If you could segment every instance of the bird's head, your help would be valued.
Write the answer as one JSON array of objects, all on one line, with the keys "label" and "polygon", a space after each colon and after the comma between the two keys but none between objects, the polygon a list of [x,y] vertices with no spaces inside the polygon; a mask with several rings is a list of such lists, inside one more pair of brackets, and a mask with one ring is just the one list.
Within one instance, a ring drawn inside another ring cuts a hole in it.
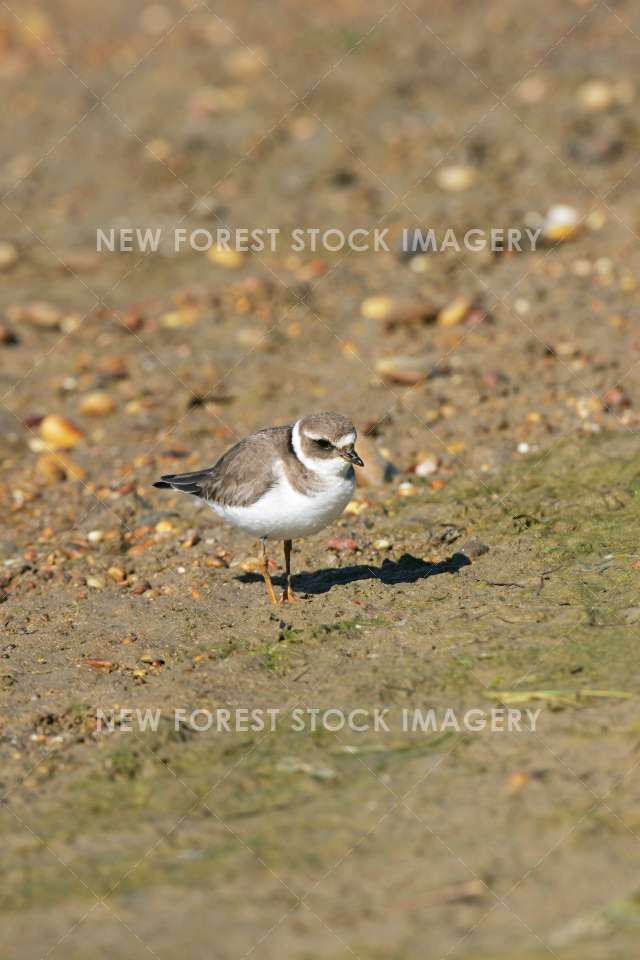
[{"label": "bird's head", "polygon": [[297,458],[309,469],[321,473],[338,475],[347,473],[352,466],[365,466],[355,448],[357,434],[356,427],[346,418],[334,412],[322,412],[303,417],[294,424],[292,441]]}]

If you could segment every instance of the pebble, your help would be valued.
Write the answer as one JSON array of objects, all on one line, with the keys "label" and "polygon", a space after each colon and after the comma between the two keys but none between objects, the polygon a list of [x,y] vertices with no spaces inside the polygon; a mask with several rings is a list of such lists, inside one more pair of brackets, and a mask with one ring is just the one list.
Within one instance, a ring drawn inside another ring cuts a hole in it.
[{"label": "pebble", "polygon": [[572,272],[579,277],[588,277],[592,272],[592,264],[590,260],[586,258],[578,258],[571,264]]},{"label": "pebble", "polygon": [[249,348],[255,348],[261,345],[267,346],[267,338],[264,329],[260,327],[255,326],[253,327],[242,327],[237,330],[235,335],[236,341],[244,347]]},{"label": "pebble", "polygon": [[507,780],[506,787],[507,791],[511,796],[519,793],[530,783],[530,776],[525,770],[519,770],[510,774]]},{"label": "pebble", "polygon": [[362,301],[360,308],[361,315],[366,319],[379,320],[385,320],[394,307],[394,302],[391,297],[383,295],[369,297]]},{"label": "pebble", "polygon": [[245,48],[238,48],[229,53],[223,60],[223,65],[225,69],[229,74],[237,79],[249,79],[254,77],[261,73],[265,68],[265,64],[267,59],[266,49],[256,46],[251,49]]},{"label": "pebble", "polygon": [[119,355],[110,355],[101,360],[98,366],[99,371],[103,377],[115,380],[126,379],[129,375],[129,370],[126,362],[123,356]]},{"label": "pebble", "polygon": [[304,142],[313,138],[316,134],[318,130],[318,124],[311,115],[301,115],[292,117],[288,125],[292,137],[299,142]]},{"label": "pebble", "polygon": [[140,656],[140,662],[146,665],[154,666],[155,667],[159,667],[165,664],[165,658],[160,655],[154,653],[150,651]]},{"label": "pebble", "polygon": [[235,250],[214,246],[208,251],[207,256],[209,260],[217,265],[230,269],[236,269],[242,266],[243,262],[243,256],[241,252]]},{"label": "pebble", "polygon": [[399,496],[406,497],[413,496],[417,492],[416,488],[410,481],[405,481],[400,484],[398,488],[398,492]]},{"label": "pebble", "polygon": [[365,299],[361,304],[360,309],[361,315],[367,319],[382,321],[387,329],[391,330],[396,327],[433,322],[438,314],[438,307],[431,302],[399,303],[387,296],[375,296]]},{"label": "pebble", "polygon": [[67,475],[65,470],[59,458],[52,454],[43,454],[37,459],[35,471],[36,476],[47,484],[52,485],[64,481]]},{"label": "pebble", "polygon": [[629,394],[619,385],[608,390],[604,395],[603,399],[604,409],[609,412],[631,406],[631,400]]},{"label": "pebble", "polygon": [[565,240],[574,235],[578,229],[580,224],[580,217],[578,211],[570,205],[564,204],[556,204],[549,209],[544,220],[543,227],[543,236],[548,240],[552,241]]},{"label": "pebble", "polygon": [[[195,90],[189,98],[189,110],[194,118],[199,119],[226,111],[236,111],[243,107],[247,100],[247,91],[237,84],[220,87],[208,85],[203,86]],[[204,199],[196,205],[196,213],[202,213],[209,216],[216,206],[207,202],[208,198]]]},{"label": "pebble", "polygon": [[427,273],[431,268],[431,261],[424,255],[417,255],[419,256],[412,257],[409,265],[412,272],[419,273]]},{"label": "pebble", "polygon": [[19,341],[18,337],[10,327],[0,322],[0,345],[11,346],[16,345]]},{"label": "pebble", "polygon": [[83,658],[81,663],[94,669],[103,669],[110,670],[115,668],[116,664],[110,660],[98,658]]},{"label": "pebble", "polygon": [[161,321],[163,327],[170,329],[176,329],[194,326],[200,318],[201,312],[199,308],[185,305],[174,311],[169,312],[163,315]]},{"label": "pebble", "polygon": [[14,266],[18,262],[19,256],[17,247],[13,244],[4,240],[3,242],[0,242],[0,271],[8,270]]},{"label": "pebble", "polygon": [[364,462],[364,467],[355,469],[357,487],[381,487],[392,478],[394,474],[398,472],[396,467],[383,455],[374,442],[369,437],[359,436],[356,444],[356,448]]},{"label": "pebble", "polygon": [[60,253],[60,258],[63,262],[59,264],[57,268],[62,272],[74,274],[81,273],[90,273],[99,268],[101,259],[96,251],[86,250],[69,250],[63,249]]},{"label": "pebble", "polygon": [[113,581],[118,583],[122,583],[126,580],[127,576],[126,572],[121,568],[116,566],[112,566],[108,569],[107,574]]},{"label": "pebble", "polygon": [[95,391],[88,394],[82,398],[79,409],[82,414],[87,416],[96,417],[103,416],[113,412],[116,406],[115,402],[109,394],[103,391]]},{"label": "pebble", "polygon": [[150,141],[144,145],[145,158],[149,160],[165,163],[171,157],[172,149],[171,143],[167,140],[163,138],[157,138]]},{"label": "pebble", "polygon": [[604,111],[610,108],[614,101],[614,92],[611,86],[603,81],[595,80],[591,80],[581,85],[578,91],[578,101],[582,107],[592,112],[599,112]]},{"label": "pebble", "polygon": [[477,306],[470,309],[465,319],[465,323],[467,327],[474,328],[488,322],[493,322],[492,315],[482,308]]},{"label": "pebble", "polygon": [[541,102],[547,93],[547,85],[544,79],[537,75],[533,75],[524,79],[519,85],[517,89],[517,95],[522,102],[531,104]]},{"label": "pebble", "polygon": [[93,576],[88,576],[86,579],[86,585],[94,589],[103,589],[105,585],[105,581],[101,577]]},{"label": "pebble", "polygon": [[438,313],[437,322],[439,326],[445,327],[449,327],[457,325],[463,322],[469,313],[472,307],[472,301],[467,297],[462,295],[457,297],[453,300]]},{"label": "pebble", "polygon": [[92,544],[96,545],[102,542],[104,538],[104,531],[97,529],[89,532],[87,536],[88,541]]},{"label": "pebble", "polygon": [[86,476],[86,470],[68,457],[60,454],[47,453],[43,453],[38,459],[36,463],[36,475],[47,484],[54,484],[69,479],[83,481]]},{"label": "pebble", "polygon": [[388,539],[381,538],[374,541],[373,545],[376,550],[385,551],[391,548],[391,543]]},{"label": "pebble", "polygon": [[42,301],[34,301],[26,303],[9,305],[6,309],[6,316],[11,323],[18,324],[22,323],[49,330],[60,329],[62,318],[62,312],[52,304]]},{"label": "pebble", "polygon": [[357,516],[367,510],[370,505],[370,501],[362,499],[354,499],[348,503],[343,512],[347,515]]},{"label": "pebble", "polygon": [[380,358],[375,365],[376,372],[385,380],[401,384],[410,385],[420,383],[426,379],[432,364],[428,357],[396,355]]},{"label": "pebble", "polygon": [[416,303],[397,304],[391,309],[385,318],[385,329],[392,330],[398,327],[427,324],[434,322],[438,314],[438,308],[435,304],[428,302]]},{"label": "pebble", "polygon": [[460,552],[462,553],[470,559],[476,558],[489,552],[489,546],[476,539],[472,539],[468,541],[461,547]]},{"label": "pebble", "polygon": [[55,414],[49,414],[41,421],[39,429],[42,440],[53,450],[61,450],[73,448],[83,441],[85,436],[82,430],[65,417]]},{"label": "pebble", "polygon": [[594,263],[594,269],[600,278],[604,278],[611,279],[614,271],[614,265],[612,260],[608,257],[598,257]]},{"label": "pebble", "polygon": [[335,552],[355,552],[359,550],[359,547],[357,543],[354,539],[350,538],[333,537],[328,541],[327,546],[328,549]]},{"label": "pebble", "polygon": [[130,592],[134,595],[141,595],[151,589],[151,583],[147,580],[140,580],[133,586]]},{"label": "pebble", "polygon": [[125,330],[131,333],[136,333],[144,328],[146,321],[145,315],[136,309],[132,309],[121,316],[121,323]]},{"label": "pebble", "polygon": [[443,190],[447,192],[463,192],[473,186],[477,178],[477,174],[476,169],[468,165],[452,165],[439,168],[436,172],[435,178],[438,185]]},{"label": "pebble", "polygon": [[590,230],[597,231],[601,230],[607,224],[607,213],[602,209],[595,209],[588,214],[585,221]]},{"label": "pebble", "polygon": [[418,462],[415,468],[415,474],[420,477],[424,478],[432,475],[438,470],[439,466],[438,458],[434,456],[426,456]]}]

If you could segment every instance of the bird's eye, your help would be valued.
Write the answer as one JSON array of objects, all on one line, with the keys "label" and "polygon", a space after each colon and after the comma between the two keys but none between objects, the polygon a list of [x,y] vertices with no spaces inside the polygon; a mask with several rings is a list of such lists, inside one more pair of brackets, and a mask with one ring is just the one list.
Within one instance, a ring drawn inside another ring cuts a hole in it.
[{"label": "bird's eye", "polygon": [[332,445],[328,440],[324,439],[319,439],[315,441],[318,446],[322,449],[326,450],[331,448],[333,446]]}]

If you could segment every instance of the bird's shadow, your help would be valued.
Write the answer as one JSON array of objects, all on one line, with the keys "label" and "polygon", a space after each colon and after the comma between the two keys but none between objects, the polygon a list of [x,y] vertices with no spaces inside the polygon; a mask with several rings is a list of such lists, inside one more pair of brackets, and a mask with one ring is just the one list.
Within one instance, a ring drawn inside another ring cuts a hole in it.
[{"label": "bird's shadow", "polygon": [[[332,567],[298,574],[293,577],[293,586],[295,590],[309,594],[322,594],[328,592],[332,587],[365,580],[378,580],[388,586],[404,583],[411,583],[437,575],[457,573],[463,567],[471,565],[471,561],[465,554],[458,552],[447,559],[433,563],[405,553],[398,561],[385,559],[380,567],[369,564],[358,564],[338,568]],[[261,581],[262,577],[258,574],[249,573],[241,575],[236,579],[245,583]],[[273,583],[284,585],[284,576],[273,577]]]}]

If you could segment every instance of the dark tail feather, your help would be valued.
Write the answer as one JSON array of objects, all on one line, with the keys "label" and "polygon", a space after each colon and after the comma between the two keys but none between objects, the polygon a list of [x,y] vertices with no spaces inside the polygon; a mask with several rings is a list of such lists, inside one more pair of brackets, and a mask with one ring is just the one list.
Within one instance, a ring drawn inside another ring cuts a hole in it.
[{"label": "dark tail feather", "polygon": [[152,485],[157,488],[168,489],[170,488],[197,496],[201,496],[202,491],[201,486],[202,481],[207,477],[207,473],[202,471],[190,473],[163,475],[160,480]]}]

